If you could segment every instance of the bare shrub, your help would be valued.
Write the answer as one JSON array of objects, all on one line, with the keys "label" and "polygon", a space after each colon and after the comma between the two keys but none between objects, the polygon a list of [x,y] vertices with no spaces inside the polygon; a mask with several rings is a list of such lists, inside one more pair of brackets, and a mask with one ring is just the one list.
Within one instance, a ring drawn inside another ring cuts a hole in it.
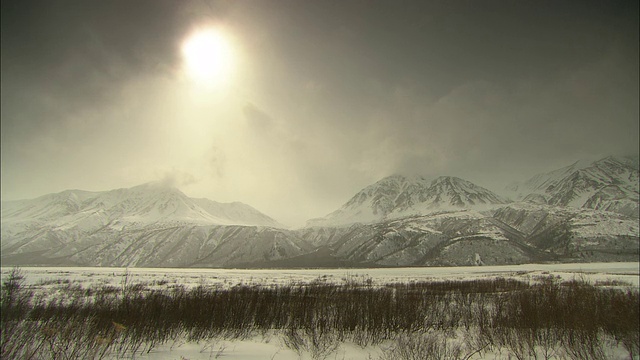
[{"label": "bare shrub", "polygon": [[514,280],[500,279],[398,283],[377,285],[365,278],[360,282],[350,277],[344,284],[331,284],[321,281],[280,286],[239,285],[226,289],[208,286],[205,282],[191,290],[179,285],[164,289],[152,289],[143,284],[133,284],[126,272],[120,287],[101,287],[88,289],[64,284],[69,290],[64,298],[34,298],[32,292],[24,286],[24,278],[17,268],[2,280],[2,327],[0,357],[5,358],[99,358],[109,356],[130,357],[149,351],[162,344],[179,344],[185,341],[203,341],[213,343],[219,339],[242,339],[271,332],[280,336],[287,347],[321,360],[336,352],[341,342],[351,341],[363,347],[391,342],[391,346],[383,350],[383,359],[466,359],[483,356],[488,351],[507,351],[517,358],[550,358],[591,359],[604,358],[612,346],[622,346],[632,358],[638,356],[640,325],[640,302],[637,290],[595,286],[579,279],[565,282],[551,276],[542,278],[532,285]]},{"label": "bare shrub", "polygon": [[411,334],[403,333],[396,338],[391,346],[383,351],[380,360],[404,360],[457,359],[462,359],[462,351],[460,345],[456,342],[447,342],[446,338],[440,334],[436,333]]}]

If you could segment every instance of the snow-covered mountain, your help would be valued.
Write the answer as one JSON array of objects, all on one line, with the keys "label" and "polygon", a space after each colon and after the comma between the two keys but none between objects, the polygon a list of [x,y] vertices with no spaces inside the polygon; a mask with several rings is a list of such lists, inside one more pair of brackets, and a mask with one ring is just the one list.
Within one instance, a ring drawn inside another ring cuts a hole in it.
[{"label": "snow-covered mountain", "polygon": [[[298,230],[299,237],[320,249],[317,256],[324,254],[327,264],[339,260],[346,264],[366,266],[492,265],[547,261],[634,261],[640,252],[638,215],[611,212],[614,203],[610,202],[606,207],[589,205],[588,201],[573,208],[571,201],[558,200],[544,191],[526,192],[514,203],[470,182],[455,177],[439,177],[433,180],[395,175],[383,179],[359,192],[338,210],[323,218],[310,220],[306,228]],[[575,175],[597,179],[604,184],[590,195],[589,199],[603,199],[606,192],[612,198],[628,200],[637,181],[637,166],[633,172],[633,161],[607,158],[595,163],[576,163],[569,167],[535,177],[519,189],[557,189],[557,199],[568,192],[560,190],[568,188],[577,193],[587,188],[584,181],[575,181]],[[624,198],[614,192],[610,194],[612,188],[625,190]]]},{"label": "snow-covered mountain", "polygon": [[34,228],[15,235],[15,240],[5,244],[4,239],[2,245],[2,265],[110,266],[155,267],[228,267],[243,266],[262,261],[272,261],[294,257],[313,251],[313,247],[295,236],[288,230],[269,227],[226,225],[194,225],[186,224],[170,226],[155,224],[150,225],[119,229],[107,226],[89,232],[72,229]]},{"label": "snow-covered mountain", "polygon": [[636,261],[640,253],[638,206],[638,159],[608,157],[595,162],[579,162],[558,170],[539,175],[512,188],[519,202],[511,202],[486,189],[455,177],[429,179],[396,175],[385,178],[363,189],[336,211],[320,219],[310,220],[307,227],[295,230],[284,229],[274,220],[242,203],[221,204],[205,199],[191,199],[176,189],[153,184],[102,192],[70,190],[30,200],[2,202],[1,253],[2,265],[120,266],[159,267],[219,267],[400,266],[489,265],[555,261]]},{"label": "snow-covered mountain", "polygon": [[223,225],[244,225],[267,226],[281,228],[281,224],[250,206],[238,202],[232,203],[220,203],[206,199],[196,199],[190,198],[176,188],[164,186],[157,183],[148,183],[139,186],[102,192],[92,192],[76,190],[69,190],[54,194],[45,195],[36,199],[2,202],[1,216],[3,226],[23,223],[54,226],[59,228],[66,227],[78,227],[87,229],[118,223],[124,226],[145,226],[151,224],[174,224]]},{"label": "snow-covered mountain", "polygon": [[460,178],[448,176],[442,176],[432,180],[428,180],[422,177],[408,177],[400,175],[394,175],[385,178],[365,188],[359,192],[340,208],[323,218],[313,219],[308,222],[306,226],[337,226],[358,223],[370,223],[388,219],[420,214],[427,214],[435,211],[467,209],[485,209],[497,205],[506,203],[509,201],[490,191]]},{"label": "snow-covered mountain", "polygon": [[156,183],[148,183],[136,187],[100,192],[70,190],[29,200],[2,202],[2,263],[104,266],[190,266],[197,263],[203,266],[228,266],[300,255],[311,250],[303,241],[294,241],[278,222],[247,205],[238,202],[225,204],[205,199],[192,199],[177,189]]},{"label": "snow-covered mountain", "polygon": [[324,251],[326,261],[331,264],[338,258],[345,264],[365,266],[444,266],[512,264],[554,261],[582,262],[595,261],[637,261],[639,253],[639,220],[615,213],[595,210],[524,203],[510,203],[487,212],[459,209],[388,220],[367,224],[356,224],[346,227],[310,227],[298,230],[299,237]]},{"label": "snow-covered mountain", "polygon": [[637,218],[639,214],[639,200],[640,194],[638,176],[638,157],[616,157],[610,156],[594,162],[580,161],[566,167],[550,172],[537,175],[523,183],[512,184],[508,189],[515,199],[551,205],[593,209],[616,212]]}]

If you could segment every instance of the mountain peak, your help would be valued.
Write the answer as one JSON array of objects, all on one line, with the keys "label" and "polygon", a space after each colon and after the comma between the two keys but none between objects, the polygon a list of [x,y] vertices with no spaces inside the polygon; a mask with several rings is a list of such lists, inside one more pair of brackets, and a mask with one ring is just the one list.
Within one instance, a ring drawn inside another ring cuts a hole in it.
[{"label": "mountain peak", "polygon": [[420,175],[412,174],[401,174],[397,173],[386,177],[378,181],[379,182],[390,180],[403,181],[419,181],[426,180],[426,178]]},{"label": "mountain peak", "polygon": [[431,182],[432,185],[439,184],[452,184],[450,185],[457,184],[472,184],[472,183],[463,179],[457,177],[451,176],[440,176],[436,178]]},{"label": "mountain peak", "polygon": [[430,199],[431,204],[440,207],[452,207],[450,206],[465,208],[481,205],[489,205],[504,204],[508,202],[507,200],[485,188],[479,186],[469,181],[457,177],[449,176],[441,176],[433,180],[429,189],[427,199]]},{"label": "mountain peak", "polygon": [[171,184],[165,181],[153,181],[145,183],[129,188],[117,189],[120,190],[125,190],[130,191],[134,190],[143,191],[169,191],[182,193],[178,188]]},{"label": "mountain peak", "polygon": [[128,188],[124,188],[101,192],[92,192],[69,190],[60,193],[47,195],[34,199],[3,203],[2,222],[48,221],[55,220],[60,224],[64,222],[76,224],[80,222],[90,228],[95,226],[116,223],[136,224],[136,226],[145,226],[153,224],[239,225],[255,226],[284,227],[276,221],[248,205],[237,202],[228,204],[224,204],[205,199],[192,199],[175,187],[162,182],[151,182]]},{"label": "mountain peak", "polygon": [[636,170],[640,169],[639,168],[639,156],[608,156],[592,163],[591,166],[607,166],[620,167],[624,167]]},{"label": "mountain peak", "polygon": [[328,225],[372,222],[387,218],[393,218],[432,212],[441,209],[452,209],[457,210],[480,206],[489,206],[508,202],[494,193],[470,182],[453,176],[441,176],[431,180],[421,176],[408,176],[396,174],[382,179],[360,191],[339,209],[323,218],[310,220],[308,226]]},{"label": "mountain peak", "polygon": [[596,161],[580,161],[563,168],[546,173],[536,175],[527,181],[512,187],[517,193],[516,198],[531,198],[534,194],[539,201],[544,198],[549,205],[566,206],[611,211],[634,217],[638,216],[639,202],[638,157],[607,156]]}]

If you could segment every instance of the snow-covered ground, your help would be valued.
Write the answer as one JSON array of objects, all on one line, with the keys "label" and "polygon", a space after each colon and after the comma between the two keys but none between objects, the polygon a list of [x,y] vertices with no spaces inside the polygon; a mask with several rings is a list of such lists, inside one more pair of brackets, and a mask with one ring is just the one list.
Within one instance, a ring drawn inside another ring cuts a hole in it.
[{"label": "snow-covered ground", "polygon": [[[419,281],[458,280],[500,277],[534,281],[542,276],[560,277],[564,280],[581,279],[595,284],[620,285],[636,289],[640,286],[640,262],[625,263],[538,264],[508,266],[365,269],[306,269],[294,270],[147,268],[111,268],[31,267],[21,268],[27,287],[46,296],[60,296],[61,284],[86,288],[105,286],[121,287],[125,281],[129,284],[143,284],[147,287],[168,289],[174,286],[183,286],[187,288],[200,285],[227,287],[238,285],[280,285],[316,282],[340,283],[360,281],[376,284]],[[280,336],[264,333],[249,339],[239,340],[215,339],[201,343],[186,342],[179,340],[157,346],[150,353],[135,356],[139,359],[276,359],[284,360],[311,359],[313,354],[305,352],[299,353],[286,346]],[[378,359],[392,343],[384,343],[380,345],[363,347],[348,342],[341,344],[323,359]],[[490,359],[508,358],[509,354],[505,352],[492,354],[483,353],[481,358]],[[615,359],[629,358],[624,351],[615,349],[606,356]],[[1,267],[2,279],[12,269],[7,267]]]},{"label": "snow-covered ground", "polygon": [[[384,284],[394,282],[403,282],[437,280],[463,280],[494,277],[500,277],[524,280],[534,279],[538,276],[551,274],[569,280],[578,277],[593,281],[614,280],[629,283],[635,287],[640,287],[640,263],[636,262],[602,263],[529,264],[498,266],[440,267],[375,268],[357,269],[205,269],[181,268],[126,268],[104,267],[25,267],[21,268],[25,275],[26,284],[34,288],[47,287],[42,283],[54,283],[71,282],[75,285],[81,285],[86,288],[98,285],[120,286],[126,274],[128,283],[142,283],[152,287],[166,287],[172,284],[179,284],[187,288],[200,285],[210,285],[224,287],[230,287],[236,285],[285,285],[320,281],[332,283],[343,283],[347,281],[369,280],[375,284]],[[1,267],[3,277],[11,268]]]},{"label": "snow-covered ground", "polygon": [[[288,348],[278,336],[259,336],[254,339],[229,341],[217,339],[209,342],[193,343],[171,343],[162,345],[155,348],[148,354],[136,355],[135,359],[180,360],[228,359],[233,360],[282,360],[315,359],[311,354],[303,353],[299,354],[295,351]],[[327,360],[364,360],[377,359],[382,351],[377,347],[372,346],[363,348],[353,343],[343,343],[336,351],[326,357]]]}]

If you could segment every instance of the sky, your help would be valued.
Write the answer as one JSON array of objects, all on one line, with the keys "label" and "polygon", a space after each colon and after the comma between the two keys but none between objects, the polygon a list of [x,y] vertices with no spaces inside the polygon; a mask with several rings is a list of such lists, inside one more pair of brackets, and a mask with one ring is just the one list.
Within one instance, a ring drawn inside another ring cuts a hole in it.
[{"label": "sky", "polygon": [[[585,159],[596,159],[609,155],[639,155],[639,10],[637,1],[547,1],[431,0],[397,1],[353,0],[188,1],[144,0],[129,1],[1,0],[1,200],[30,198],[70,189],[101,191],[159,181],[178,188],[188,195],[222,202],[243,201],[286,225],[297,226],[335,210],[364,187],[388,175],[457,176],[498,192],[511,183]],[[211,79],[192,70],[184,45],[196,35],[210,30],[225,44],[209,61],[216,62],[224,55],[225,63]]]}]

